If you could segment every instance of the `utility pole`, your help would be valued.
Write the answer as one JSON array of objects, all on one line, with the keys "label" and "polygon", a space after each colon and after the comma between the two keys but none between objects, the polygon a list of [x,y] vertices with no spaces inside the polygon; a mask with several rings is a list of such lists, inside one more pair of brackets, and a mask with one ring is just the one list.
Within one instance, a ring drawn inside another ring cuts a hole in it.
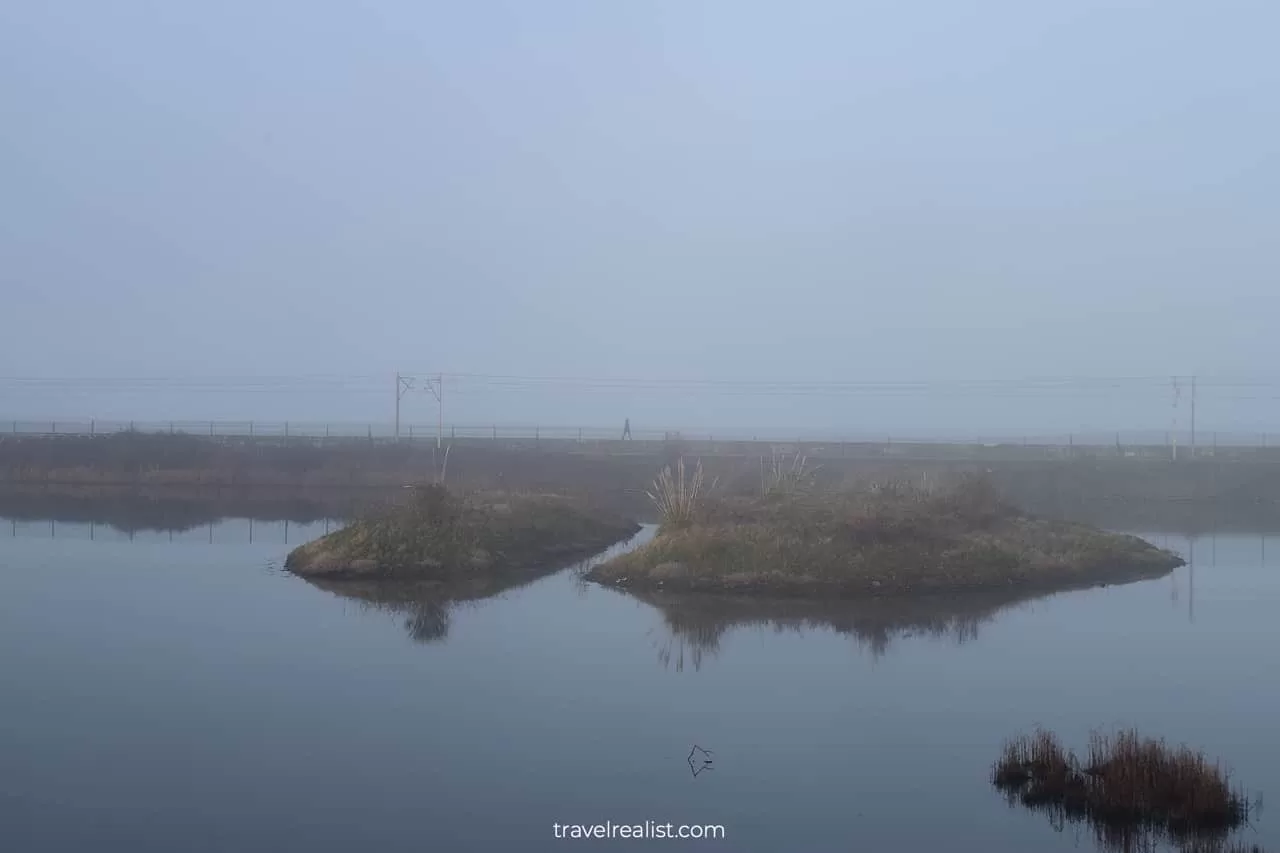
[{"label": "utility pole", "polygon": [[1173,400],[1172,431],[1171,430],[1172,442],[1172,460],[1177,461],[1177,414],[1180,392],[1178,377],[1172,377]]},{"label": "utility pole", "polygon": [[[430,392],[437,402],[437,449],[441,448],[443,441],[443,372],[425,380],[425,390]],[[396,378],[396,409],[395,434],[397,441],[400,436],[400,402],[404,395],[415,388],[416,377],[400,375],[397,371]]]},{"label": "utility pole", "polygon": [[428,380],[427,388],[437,400],[438,412],[437,449],[442,448],[443,426],[443,374],[439,372],[433,380]]},{"label": "utility pole", "polygon": [[1190,414],[1190,438],[1192,457],[1194,458],[1196,454],[1196,397],[1197,381],[1195,376],[1191,376],[1191,383]]},{"label": "utility pole", "polygon": [[397,372],[396,374],[395,397],[395,419],[394,436],[396,441],[399,441],[400,435],[400,417],[401,401],[404,394],[413,389],[413,377],[406,377]]}]

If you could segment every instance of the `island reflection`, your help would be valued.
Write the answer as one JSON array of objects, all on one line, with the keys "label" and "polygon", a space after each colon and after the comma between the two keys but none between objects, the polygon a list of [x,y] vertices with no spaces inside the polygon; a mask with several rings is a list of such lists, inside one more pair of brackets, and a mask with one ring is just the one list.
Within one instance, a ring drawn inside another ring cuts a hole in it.
[{"label": "island reflection", "polygon": [[986,592],[952,596],[885,598],[855,600],[770,599],[757,597],[639,592],[627,594],[655,608],[662,615],[664,635],[656,643],[660,663],[666,668],[699,670],[706,659],[717,654],[725,637],[734,629],[751,627],[798,633],[825,629],[854,639],[859,647],[867,649],[876,659],[885,656],[895,641],[916,637],[926,637],[960,645],[978,638],[981,627],[1005,612],[1055,593]]},{"label": "island reflection", "polygon": [[315,587],[356,602],[369,609],[402,617],[405,630],[413,641],[426,644],[442,641],[447,638],[453,611],[459,606],[477,602],[532,583],[543,576],[522,573],[514,575],[472,579],[452,583],[375,580],[367,581],[308,579],[308,583]]},{"label": "island reflection", "polygon": [[528,585],[561,571],[577,578],[599,562],[642,544],[653,536],[654,525],[643,525],[640,531],[596,555],[569,566],[559,565],[480,576],[461,577],[447,581],[375,579],[369,580],[306,578],[307,583],[345,599],[353,600],[370,609],[402,617],[406,632],[415,643],[431,643],[445,640],[448,635],[452,614],[458,607],[476,603]]}]

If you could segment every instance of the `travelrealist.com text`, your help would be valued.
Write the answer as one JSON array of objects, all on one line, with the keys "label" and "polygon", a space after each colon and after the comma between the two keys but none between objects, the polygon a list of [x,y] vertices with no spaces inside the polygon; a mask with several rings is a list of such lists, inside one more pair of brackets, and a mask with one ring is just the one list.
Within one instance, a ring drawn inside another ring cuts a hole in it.
[{"label": "travelrealist.com text", "polygon": [[610,821],[602,824],[553,824],[554,837],[558,839],[725,839],[725,828],[720,825],[677,825],[647,820],[642,823],[614,823]]}]

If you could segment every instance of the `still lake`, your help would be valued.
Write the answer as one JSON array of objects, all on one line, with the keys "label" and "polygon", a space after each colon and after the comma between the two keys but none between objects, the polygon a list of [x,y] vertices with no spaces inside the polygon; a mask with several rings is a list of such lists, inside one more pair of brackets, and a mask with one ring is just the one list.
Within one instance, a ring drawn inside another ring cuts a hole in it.
[{"label": "still lake", "polygon": [[[1146,535],[1194,560],[1165,579],[1018,601],[987,599],[886,609],[778,607],[715,599],[637,598],[581,583],[570,570],[473,602],[418,601],[412,591],[361,590],[351,597],[320,589],[280,570],[289,548],[324,532],[325,526],[228,520],[179,532],[125,532],[95,523],[0,521],[0,849],[8,851],[555,851],[569,849],[991,851],[1095,850],[1088,827],[1053,828],[1044,817],[1011,807],[987,784],[989,768],[1006,737],[1042,724],[1082,747],[1091,729],[1124,725],[1206,749],[1253,795],[1280,793],[1280,534]],[[556,840],[552,825],[605,823],[722,824],[725,841]],[[1263,810],[1239,839],[1280,851],[1280,823]],[[712,766],[688,758],[694,744],[713,752]]]}]

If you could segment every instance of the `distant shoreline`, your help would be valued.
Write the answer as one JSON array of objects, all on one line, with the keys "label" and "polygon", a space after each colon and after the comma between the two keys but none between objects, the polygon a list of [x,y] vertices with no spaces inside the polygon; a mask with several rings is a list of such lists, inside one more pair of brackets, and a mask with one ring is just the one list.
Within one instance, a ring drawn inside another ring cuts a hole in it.
[{"label": "distant shoreline", "polygon": [[[435,444],[418,441],[401,444],[345,440],[331,444],[227,443],[189,435],[123,435],[61,440],[0,436],[0,486],[65,490],[296,490],[299,496],[341,504],[358,503],[433,477]],[[921,482],[966,473],[985,473],[1007,499],[1030,512],[1093,523],[1099,514],[1131,517],[1121,525],[1137,529],[1149,519],[1181,514],[1186,529],[1204,525],[1202,516],[1230,510],[1252,531],[1280,524],[1280,448],[1271,459],[1203,458],[1179,461],[1104,457],[1018,460],[921,460],[834,455],[806,446],[816,451],[821,476],[836,484],[848,480]],[[448,466],[448,483],[459,488],[543,490],[591,496],[638,514],[645,512],[643,492],[659,469],[683,455],[697,459],[701,444],[682,442],[558,442],[526,446],[469,439],[452,446]],[[710,474],[729,486],[757,484],[765,443],[723,443],[734,455],[701,456]]]}]

